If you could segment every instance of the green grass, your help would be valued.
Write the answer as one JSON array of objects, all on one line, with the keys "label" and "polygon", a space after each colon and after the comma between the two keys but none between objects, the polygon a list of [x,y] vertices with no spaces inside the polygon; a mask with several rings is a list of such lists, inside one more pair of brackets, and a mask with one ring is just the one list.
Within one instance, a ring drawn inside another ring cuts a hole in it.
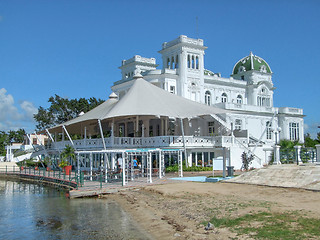
[{"label": "green grass", "polygon": [[[226,227],[239,234],[246,234],[256,239],[281,239],[285,240],[298,239],[305,239],[316,238],[320,237],[320,219],[302,217],[301,215],[296,212],[277,213],[263,212],[257,213],[244,215],[237,218],[221,218],[213,217],[210,221],[216,227]],[[207,222],[203,222],[203,224],[207,224]]]}]

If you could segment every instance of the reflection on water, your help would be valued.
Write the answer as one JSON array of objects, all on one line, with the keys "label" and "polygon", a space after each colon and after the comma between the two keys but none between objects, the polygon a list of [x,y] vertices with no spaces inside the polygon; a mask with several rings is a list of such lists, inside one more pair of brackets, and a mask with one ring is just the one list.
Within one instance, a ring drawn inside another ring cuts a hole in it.
[{"label": "reflection on water", "polygon": [[16,182],[0,180],[0,239],[152,239],[147,234],[141,231],[136,223],[121,209],[117,203],[103,199],[90,198],[84,199],[76,199],[70,200],[65,197],[65,193],[56,189],[39,185],[20,182]]}]

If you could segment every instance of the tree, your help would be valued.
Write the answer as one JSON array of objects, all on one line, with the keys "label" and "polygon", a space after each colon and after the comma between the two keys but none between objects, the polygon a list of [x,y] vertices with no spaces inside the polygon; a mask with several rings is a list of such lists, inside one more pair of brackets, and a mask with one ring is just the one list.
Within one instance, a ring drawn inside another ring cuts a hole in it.
[{"label": "tree", "polygon": [[304,135],[304,143],[305,147],[310,147],[314,148],[317,143],[317,140],[316,139],[312,139],[310,134],[308,133]]},{"label": "tree", "polygon": [[72,119],[78,116],[82,112],[87,112],[92,109],[104,102],[104,100],[92,97],[89,99],[82,98],[78,99],[71,99],[63,98],[57,95],[56,95],[49,98],[48,102],[50,103],[50,106],[46,109],[40,106],[38,109],[38,113],[34,115],[34,119],[35,119],[37,123],[36,127],[38,131],[45,130],[43,129],[49,128],[67,121]]},{"label": "tree", "polygon": [[2,155],[2,156],[6,154],[5,146],[6,146],[12,143],[22,143],[24,140],[24,135],[26,134],[24,129],[20,129],[16,131],[9,130],[11,131],[6,132],[4,131],[0,131],[0,155]]},{"label": "tree", "polygon": [[247,171],[249,170],[249,166],[252,162],[254,159],[254,155],[252,154],[248,154],[250,153],[243,152],[241,156],[242,160],[242,170],[243,168],[246,172]]},{"label": "tree", "polygon": [[61,155],[61,159],[62,159],[59,165],[59,166],[63,168],[64,167],[70,164],[71,160],[74,160],[75,158],[75,151],[73,147],[69,145],[66,145],[64,150],[62,151]]}]

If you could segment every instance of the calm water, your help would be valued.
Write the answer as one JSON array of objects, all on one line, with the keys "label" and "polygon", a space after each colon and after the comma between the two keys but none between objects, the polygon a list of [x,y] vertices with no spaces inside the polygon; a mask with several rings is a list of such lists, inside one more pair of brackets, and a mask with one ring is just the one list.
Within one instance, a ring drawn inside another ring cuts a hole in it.
[{"label": "calm water", "polygon": [[65,197],[65,193],[53,188],[21,182],[16,182],[0,180],[0,239],[152,239],[146,233],[142,232],[138,225],[123,211],[117,203],[104,199],[76,199],[70,200]]}]

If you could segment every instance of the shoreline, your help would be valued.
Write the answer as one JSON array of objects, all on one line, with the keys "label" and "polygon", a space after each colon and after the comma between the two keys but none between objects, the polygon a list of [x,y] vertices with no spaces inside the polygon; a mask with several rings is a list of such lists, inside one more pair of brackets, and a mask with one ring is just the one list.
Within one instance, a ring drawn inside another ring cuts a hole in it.
[{"label": "shoreline", "polygon": [[250,213],[264,211],[269,211],[273,213],[284,213],[290,211],[299,211],[308,217],[319,218],[320,212],[320,208],[318,204],[320,200],[320,193],[297,189],[287,189],[252,185],[228,183],[177,182],[160,185],[152,185],[124,191],[114,194],[105,195],[100,197],[111,199],[117,202],[126,212],[130,214],[137,224],[155,239],[253,239],[246,235],[239,235],[227,228],[217,227],[207,231],[202,223],[209,220],[214,216],[224,217],[228,216],[232,218]]}]

